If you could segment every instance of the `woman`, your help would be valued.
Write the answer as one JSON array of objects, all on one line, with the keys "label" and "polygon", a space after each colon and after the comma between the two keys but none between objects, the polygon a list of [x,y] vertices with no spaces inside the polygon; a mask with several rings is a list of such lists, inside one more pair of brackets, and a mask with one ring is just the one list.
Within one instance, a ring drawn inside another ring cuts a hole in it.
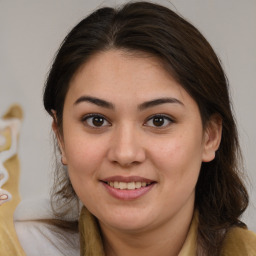
[{"label": "woman", "polygon": [[[53,118],[53,127],[61,154],[61,161],[64,167],[58,170],[53,198],[54,202],[61,202],[54,209],[57,216],[64,220],[70,205],[80,201],[83,205],[79,219],[81,255],[228,255],[256,255],[256,238],[239,219],[248,204],[248,195],[239,174],[239,146],[236,127],[230,106],[227,81],[218,59],[209,44],[196,28],[167,8],[147,2],[128,3],[119,9],[101,8],[83,20],[67,35],[56,56],[46,83],[44,95],[44,107]],[[60,227],[75,231],[78,227],[76,221],[52,221]]]}]

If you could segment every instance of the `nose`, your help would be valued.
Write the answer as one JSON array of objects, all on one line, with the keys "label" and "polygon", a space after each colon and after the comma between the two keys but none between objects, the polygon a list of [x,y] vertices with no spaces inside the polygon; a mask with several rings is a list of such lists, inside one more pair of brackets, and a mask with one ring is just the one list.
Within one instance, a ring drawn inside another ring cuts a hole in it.
[{"label": "nose", "polygon": [[108,159],[113,163],[121,165],[119,166],[127,167],[132,165],[136,165],[142,163],[146,158],[146,153],[144,149],[142,143],[143,145],[142,139],[138,130],[130,124],[125,124],[120,127],[115,129],[113,132],[112,140],[111,140],[108,153]]}]

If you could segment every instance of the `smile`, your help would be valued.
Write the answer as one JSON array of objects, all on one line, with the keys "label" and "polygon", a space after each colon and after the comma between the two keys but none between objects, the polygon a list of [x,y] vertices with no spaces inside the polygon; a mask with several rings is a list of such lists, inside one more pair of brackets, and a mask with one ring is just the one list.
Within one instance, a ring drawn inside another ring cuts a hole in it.
[{"label": "smile", "polygon": [[110,195],[120,200],[133,200],[139,198],[144,195],[148,193],[154,186],[156,183],[155,181],[135,176],[129,177],[117,176],[113,176],[115,177],[110,177],[106,179],[102,180],[101,179],[102,183]]},{"label": "smile", "polygon": [[110,181],[112,182],[107,182],[107,184],[111,187],[122,190],[129,190],[140,189],[141,187],[145,187],[151,184],[150,182],[146,183],[148,182],[142,182],[138,181],[134,182],[126,182]]}]

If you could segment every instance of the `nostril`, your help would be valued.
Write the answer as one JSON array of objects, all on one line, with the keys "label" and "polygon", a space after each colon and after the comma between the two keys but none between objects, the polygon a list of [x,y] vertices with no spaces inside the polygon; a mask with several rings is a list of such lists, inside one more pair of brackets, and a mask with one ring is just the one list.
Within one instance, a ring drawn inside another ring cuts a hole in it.
[{"label": "nostril", "polygon": [[128,162],[116,161],[116,160],[111,162],[115,165],[121,166],[125,168],[128,168],[139,165],[141,163],[138,161],[134,161]]}]

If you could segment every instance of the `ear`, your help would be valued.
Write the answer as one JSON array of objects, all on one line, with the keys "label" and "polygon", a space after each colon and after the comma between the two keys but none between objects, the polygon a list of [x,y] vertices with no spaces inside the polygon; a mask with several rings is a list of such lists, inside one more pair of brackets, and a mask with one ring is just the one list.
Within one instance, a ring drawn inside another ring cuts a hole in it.
[{"label": "ear", "polygon": [[218,149],[221,142],[222,130],[222,120],[220,116],[218,115],[213,115],[206,125],[204,133],[204,139],[203,141],[204,145],[202,159],[203,162],[208,162],[212,161],[215,157],[215,153]]},{"label": "ear", "polygon": [[51,110],[53,118],[52,127],[53,132],[54,132],[57,139],[58,146],[61,154],[61,161],[63,165],[67,165],[67,160],[66,158],[64,144],[63,137],[60,133],[59,128],[57,122],[57,117],[56,112],[55,110]]}]

